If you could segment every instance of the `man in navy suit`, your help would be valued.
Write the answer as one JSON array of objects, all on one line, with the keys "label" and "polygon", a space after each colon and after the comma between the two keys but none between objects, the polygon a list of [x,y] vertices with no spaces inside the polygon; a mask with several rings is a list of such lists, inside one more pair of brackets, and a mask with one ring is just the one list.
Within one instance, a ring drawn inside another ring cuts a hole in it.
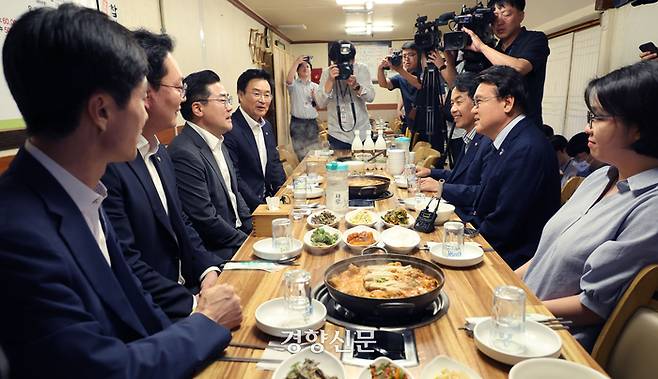
[{"label": "man in navy suit", "polygon": [[133,161],[110,164],[102,180],[109,192],[103,206],[120,240],[130,252],[131,259],[140,259],[169,280],[183,284],[190,288],[206,287],[212,285],[217,278],[222,259],[207,251],[197,233],[183,212],[177,188],[173,165],[165,148],[161,146],[156,136],[157,132],[175,127],[177,114],[184,96],[181,71],[172,55],[173,43],[168,35],[157,35],[144,30],[138,30],[133,34],[146,52],[149,63],[148,85],[145,105],[149,116],[137,143],[137,157]]},{"label": "man in navy suit", "polygon": [[442,198],[456,206],[456,213],[463,219],[472,212],[472,206],[480,186],[482,174],[486,163],[486,158],[490,150],[491,142],[489,138],[477,133],[475,127],[473,109],[473,96],[477,87],[474,73],[462,73],[455,79],[455,86],[451,93],[451,111],[456,127],[464,130],[463,146],[453,170],[441,169],[417,168],[417,175],[423,177],[420,181],[420,190],[434,192],[439,190],[439,180],[444,179]]},{"label": "man in navy suit", "polygon": [[238,188],[249,208],[252,213],[258,205],[265,203],[266,196],[273,196],[286,179],[277,149],[277,145],[271,124],[264,119],[272,99],[271,87],[269,74],[263,70],[257,69],[249,69],[239,76],[237,83],[237,88],[240,106],[232,115],[233,129],[224,135],[224,143],[228,149],[235,168],[238,184]]},{"label": "man in navy suit", "polygon": [[518,72],[508,66],[494,66],[481,73],[478,77],[479,84],[474,96],[475,127],[478,132],[492,139],[492,149],[470,219],[486,239],[514,270],[534,256],[543,227],[560,206],[560,183],[557,159],[550,144],[538,127],[525,117],[526,95],[523,78]]},{"label": "man in navy suit", "polygon": [[209,69],[191,74],[185,78],[184,83],[187,87],[187,97],[181,108],[181,113],[188,123],[168,147],[176,172],[176,177],[184,208],[208,249],[229,260],[245,241],[252,228],[251,212],[238,189],[237,179],[229,153],[224,144],[224,134],[232,129],[231,109],[231,98],[222,84],[218,75]]},{"label": "man in navy suit", "polygon": [[[28,139],[0,181],[0,282],[0,301],[9,308],[0,313],[0,343],[6,352],[14,378],[101,378],[190,377],[227,345],[231,338],[229,329],[239,325],[242,317],[239,300],[230,286],[218,285],[202,290],[196,312],[173,325],[156,304],[127,264],[113,229],[101,207],[107,189],[100,181],[108,163],[135,159],[136,143],[147,116],[145,109],[147,59],[129,31],[100,12],[67,3],[56,9],[43,7],[29,12],[19,18],[8,33],[3,49],[4,72],[10,90],[26,123]],[[34,95],[45,89],[57,90],[58,94],[47,99]]]}]

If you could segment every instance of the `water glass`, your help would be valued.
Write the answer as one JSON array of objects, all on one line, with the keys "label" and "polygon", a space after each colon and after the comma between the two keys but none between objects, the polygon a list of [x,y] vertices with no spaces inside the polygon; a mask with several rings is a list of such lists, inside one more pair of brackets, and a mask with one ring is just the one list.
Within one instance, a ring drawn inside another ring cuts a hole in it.
[{"label": "water glass", "polygon": [[505,352],[513,354],[521,354],[525,349],[525,304],[526,296],[524,291],[520,288],[508,285],[496,287],[494,293],[492,312],[493,327],[492,334],[492,344],[497,348]]},{"label": "water glass", "polygon": [[293,178],[293,202],[294,206],[304,205],[306,203],[306,199],[308,187],[307,176],[303,175],[296,174]]},{"label": "water glass", "polygon": [[311,276],[309,272],[299,269],[291,270],[284,273],[284,299],[286,308],[292,318],[296,318],[296,316],[300,316],[307,320],[311,317],[312,309],[311,284]]},{"label": "water glass", "polygon": [[459,257],[462,255],[464,242],[464,225],[460,222],[446,222],[444,225],[444,235],[442,248],[442,252],[443,256],[450,257]]},{"label": "water glass", "polygon": [[287,252],[291,250],[292,246],[292,227],[290,219],[286,218],[278,218],[272,220],[272,246],[274,251],[279,252]]},{"label": "water glass", "polygon": [[312,162],[310,161],[306,163],[307,188],[310,188],[308,189],[319,186],[319,180],[320,172],[319,172],[321,168],[318,162]]}]

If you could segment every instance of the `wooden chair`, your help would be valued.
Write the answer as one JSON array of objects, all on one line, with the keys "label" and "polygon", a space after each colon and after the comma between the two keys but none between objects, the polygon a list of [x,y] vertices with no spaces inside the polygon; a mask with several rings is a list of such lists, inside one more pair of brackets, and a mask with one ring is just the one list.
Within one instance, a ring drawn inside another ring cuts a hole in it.
[{"label": "wooden chair", "polygon": [[393,131],[394,134],[398,134],[401,133],[402,121],[397,117],[395,117],[391,119],[388,124],[389,128]]},{"label": "wooden chair", "polygon": [[284,171],[286,175],[286,178],[289,178],[292,173],[294,170],[294,169],[288,162],[284,161],[283,160],[282,164]]},{"label": "wooden chair", "polygon": [[565,204],[570,198],[584,179],[585,177],[575,176],[568,179],[561,191],[561,205]]},{"label": "wooden chair", "polygon": [[421,147],[416,150],[415,151],[415,163],[417,164],[424,161],[424,160],[430,156],[434,155],[435,156],[441,156],[440,152],[430,147]]},{"label": "wooden chair", "polygon": [[658,347],[658,265],[654,264],[646,267],[639,272],[626,290],[605,324],[597,340],[591,356],[615,379],[633,379],[656,378],[658,374],[658,361],[656,354]]},{"label": "wooden chair", "polygon": [[293,169],[297,167],[299,164],[299,160],[295,153],[290,149],[286,148],[288,147],[284,145],[280,145],[276,148],[279,152],[280,158],[282,162],[287,162]]},{"label": "wooden chair", "polygon": [[417,152],[416,151],[422,148],[431,148],[431,144],[429,142],[423,141],[418,141],[413,147],[411,151]]},{"label": "wooden chair", "polygon": [[416,163],[421,167],[430,168],[436,168],[440,160],[441,156],[436,154],[432,154],[428,156],[421,162]]}]

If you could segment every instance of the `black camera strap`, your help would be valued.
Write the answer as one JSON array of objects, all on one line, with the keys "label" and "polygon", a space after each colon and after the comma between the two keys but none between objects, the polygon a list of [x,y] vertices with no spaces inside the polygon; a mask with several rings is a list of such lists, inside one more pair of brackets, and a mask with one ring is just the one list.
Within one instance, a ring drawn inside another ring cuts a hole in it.
[{"label": "black camera strap", "polygon": [[[355,107],[353,98],[348,86],[345,83],[345,90],[344,92],[341,90],[340,81],[336,80],[334,89],[337,95],[336,104],[336,108],[338,121],[340,129],[345,132],[351,132],[355,129],[357,124]],[[340,104],[341,94],[344,99],[347,98],[346,94],[350,95],[349,96],[350,102],[354,124],[351,129],[347,130],[343,127],[342,121],[342,117]]]}]

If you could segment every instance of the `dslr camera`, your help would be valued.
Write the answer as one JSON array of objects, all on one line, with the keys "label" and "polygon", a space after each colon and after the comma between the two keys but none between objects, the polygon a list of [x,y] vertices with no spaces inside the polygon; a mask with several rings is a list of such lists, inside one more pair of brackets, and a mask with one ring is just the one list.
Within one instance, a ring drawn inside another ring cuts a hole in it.
[{"label": "dslr camera", "polygon": [[347,80],[353,73],[353,65],[350,61],[353,59],[355,54],[352,53],[352,45],[349,43],[340,43],[338,51],[338,55],[334,58],[339,70],[338,80]]},{"label": "dslr camera", "polygon": [[[396,50],[391,53],[391,56],[387,57],[387,59],[392,67],[399,67],[402,63],[402,51],[400,50]],[[384,69],[389,69],[389,67],[385,67]]]}]

